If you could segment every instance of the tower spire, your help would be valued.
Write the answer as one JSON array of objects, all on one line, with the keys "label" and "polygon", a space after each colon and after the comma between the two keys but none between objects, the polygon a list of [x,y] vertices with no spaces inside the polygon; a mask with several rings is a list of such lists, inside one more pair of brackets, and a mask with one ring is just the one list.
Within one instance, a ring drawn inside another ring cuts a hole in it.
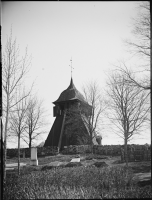
[{"label": "tower spire", "polygon": [[71,58],[70,62],[71,60],[71,65],[69,65],[71,68],[71,79],[72,77],[72,71],[74,68],[72,66],[72,56]]}]

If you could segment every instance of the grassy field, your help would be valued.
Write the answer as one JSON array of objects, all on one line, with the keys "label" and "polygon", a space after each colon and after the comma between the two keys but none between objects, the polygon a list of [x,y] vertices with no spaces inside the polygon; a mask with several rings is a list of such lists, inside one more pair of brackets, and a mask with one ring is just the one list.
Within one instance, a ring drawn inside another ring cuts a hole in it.
[{"label": "grassy field", "polygon": [[[83,164],[90,163],[87,165],[75,167],[58,167],[48,170],[42,170],[42,168],[51,162],[58,161],[68,162],[76,156],[72,155],[59,155],[57,156],[52,156],[44,158],[38,158],[39,162],[39,166],[33,167],[28,165],[21,168],[21,174],[19,178],[17,175],[17,169],[7,172],[7,182],[4,188],[4,193],[3,199],[70,199],[84,199],[121,198],[152,198],[151,187],[152,186],[148,185],[143,187],[139,187],[133,179],[134,173],[143,172],[149,172],[151,169],[151,162],[136,162],[129,163],[129,170],[124,165],[124,163],[120,163],[120,157],[110,157],[95,155],[80,155]],[[109,167],[98,168],[92,165],[94,161],[106,161]],[[8,160],[7,163],[18,162],[15,158],[11,160]],[[21,162],[27,162],[31,161],[27,158],[25,159],[21,159]]]}]

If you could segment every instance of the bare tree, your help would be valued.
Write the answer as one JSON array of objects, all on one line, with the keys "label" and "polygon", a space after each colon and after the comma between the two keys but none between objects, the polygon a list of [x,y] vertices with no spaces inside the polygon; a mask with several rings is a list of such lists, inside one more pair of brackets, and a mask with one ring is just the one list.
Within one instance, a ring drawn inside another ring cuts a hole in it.
[{"label": "bare tree", "polygon": [[140,2],[138,9],[139,9],[138,17],[135,20],[134,18],[134,23],[133,25],[134,27],[132,32],[134,37],[134,39],[132,40],[126,40],[125,43],[129,49],[130,53],[135,55],[142,59],[141,65],[140,66],[141,70],[139,70],[139,64],[138,67],[138,72],[137,70],[136,74],[141,71],[144,76],[145,77],[141,80],[137,80],[137,79],[135,76],[134,79],[131,75],[130,70],[128,70],[127,66],[123,64],[124,65],[120,67],[120,70],[124,72],[126,75],[126,80],[132,84],[142,88],[142,89],[149,90],[151,89],[150,79],[150,57],[151,47],[150,24],[150,1],[146,1],[144,2]]},{"label": "bare tree", "polygon": [[[136,87],[138,87],[144,90],[150,91],[149,92],[150,95],[151,86],[150,79],[150,69],[143,69],[133,72],[133,70],[129,69],[125,63],[121,61],[120,66],[116,66],[116,70],[117,70],[121,72],[125,75],[125,80],[124,80],[127,84],[132,85]],[[142,79],[139,79],[138,76],[142,76]]]},{"label": "bare tree", "polygon": [[137,18],[133,19],[133,25],[134,27],[132,32],[134,37],[134,41],[126,40],[126,42],[129,45],[131,52],[143,57],[144,59],[148,59],[149,62],[150,54],[150,48],[151,50],[150,43],[150,7],[150,2],[148,1],[144,1],[146,2],[140,2],[139,6],[138,7],[138,14]]},{"label": "bare tree", "polygon": [[37,97],[36,96],[34,97],[30,97],[27,102],[28,106],[26,112],[26,119],[25,124],[26,122],[26,128],[24,133],[23,133],[21,138],[28,144],[30,150],[31,148],[33,144],[32,144],[34,140],[38,139],[39,136],[45,133],[45,132],[46,131],[41,129],[45,127],[43,126],[46,125],[45,116],[45,111],[42,104],[42,101],[38,101]]},{"label": "bare tree", "polygon": [[[11,136],[14,136],[18,138],[18,175],[20,175],[20,141],[21,137],[24,132],[26,127],[25,118],[26,111],[28,107],[27,103],[26,98],[22,98],[25,97],[25,93],[24,91],[22,95],[19,94],[18,97],[17,99],[16,97],[16,101],[17,103],[19,98],[20,99],[22,100],[14,106],[14,112],[11,112],[10,115],[10,125],[11,123],[10,128]],[[20,93],[21,90],[19,90],[19,93]]]},{"label": "bare tree", "polygon": [[96,81],[90,81],[87,85],[83,87],[83,91],[84,95],[85,98],[87,103],[91,106],[91,115],[89,115],[87,116],[87,120],[85,120],[85,122],[88,128],[90,135],[90,141],[92,144],[93,139],[98,136],[100,135],[101,137],[101,130],[102,120],[102,116],[107,106],[106,102],[103,97],[102,92]]},{"label": "bare tree", "polygon": [[[27,53],[27,49],[26,48],[25,54],[22,58],[20,57],[19,52],[19,47],[17,46],[16,39],[14,41],[12,38],[12,33],[11,33],[7,40],[5,48],[3,53],[2,60],[2,66],[3,64],[2,73],[2,79],[3,99],[3,103],[4,129],[4,157],[3,155],[4,160],[3,164],[4,176],[4,183],[6,179],[6,164],[7,144],[7,138],[8,134],[9,122],[10,113],[13,109],[15,105],[21,101],[21,99],[18,99],[18,102],[14,101],[14,98],[16,94],[16,90],[22,82],[23,79],[27,71],[28,67],[30,63],[30,58]],[[24,98],[26,97],[21,97]]]},{"label": "bare tree", "polygon": [[139,134],[142,129],[146,123],[149,116],[149,100],[147,97],[147,92],[139,87],[135,87],[134,85],[128,85],[125,80],[127,79],[123,73],[114,73],[116,74],[112,74],[107,83],[108,87],[107,93],[110,98],[109,101],[109,118],[112,122],[118,129],[117,135],[122,138],[124,139],[125,154],[125,158],[127,166],[128,166],[127,145],[129,140],[136,134]]}]

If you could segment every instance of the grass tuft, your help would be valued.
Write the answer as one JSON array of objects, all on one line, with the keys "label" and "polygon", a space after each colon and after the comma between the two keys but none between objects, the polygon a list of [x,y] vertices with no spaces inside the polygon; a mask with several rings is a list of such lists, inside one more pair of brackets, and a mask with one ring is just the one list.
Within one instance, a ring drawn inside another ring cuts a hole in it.
[{"label": "grass tuft", "polygon": [[126,167],[108,167],[98,168],[94,166],[90,166],[86,167],[82,166],[76,166],[78,167],[55,168],[45,171],[32,171],[32,168],[23,172],[20,177],[13,174],[11,176],[7,176],[7,182],[4,188],[3,195],[3,199],[40,199],[87,199],[118,198],[152,198],[151,187],[147,187],[140,188],[134,183],[133,178],[133,174],[131,170],[126,169]]}]

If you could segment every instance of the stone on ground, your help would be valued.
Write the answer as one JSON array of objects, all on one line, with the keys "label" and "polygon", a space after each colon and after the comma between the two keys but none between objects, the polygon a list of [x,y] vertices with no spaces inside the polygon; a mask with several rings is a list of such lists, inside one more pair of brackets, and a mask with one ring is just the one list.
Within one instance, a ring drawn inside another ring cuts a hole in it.
[{"label": "stone on ground", "polygon": [[[12,167],[17,167],[18,165],[18,163],[9,163],[11,164],[6,164],[6,166],[7,168]],[[20,163],[20,166],[24,166],[28,164],[26,163]]]},{"label": "stone on ground", "polygon": [[14,168],[6,168],[6,170],[14,170]]},{"label": "stone on ground", "polygon": [[77,163],[75,162],[80,162],[80,158],[74,158],[69,162],[73,163],[71,162]]},{"label": "stone on ground", "polygon": [[[6,170],[13,170],[15,169],[13,168],[18,166],[18,163],[9,163],[11,164],[6,164]],[[27,163],[20,163],[20,165],[21,167],[27,165]]]},{"label": "stone on ground", "polygon": [[148,185],[151,185],[151,172],[147,172],[149,173],[137,173],[135,174],[133,179],[137,182],[140,187]]}]

